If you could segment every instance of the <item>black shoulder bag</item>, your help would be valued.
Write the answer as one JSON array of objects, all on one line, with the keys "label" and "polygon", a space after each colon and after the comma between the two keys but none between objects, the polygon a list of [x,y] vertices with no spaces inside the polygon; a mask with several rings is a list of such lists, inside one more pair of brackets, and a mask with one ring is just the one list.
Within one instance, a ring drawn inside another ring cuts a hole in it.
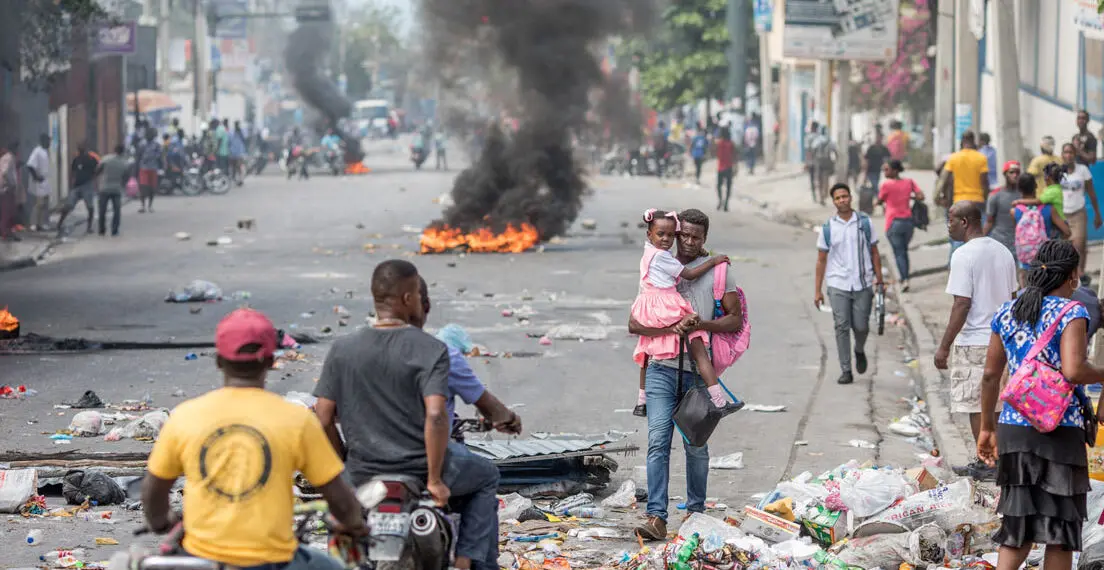
[{"label": "black shoulder bag", "polygon": [[[694,447],[700,447],[705,445],[721,419],[726,415],[713,404],[706,388],[695,385],[686,392],[680,399],[673,415],[674,424],[682,435],[685,442]],[[685,337],[680,336],[677,378],[677,394],[681,395],[683,384],[683,369],[685,350]]]}]

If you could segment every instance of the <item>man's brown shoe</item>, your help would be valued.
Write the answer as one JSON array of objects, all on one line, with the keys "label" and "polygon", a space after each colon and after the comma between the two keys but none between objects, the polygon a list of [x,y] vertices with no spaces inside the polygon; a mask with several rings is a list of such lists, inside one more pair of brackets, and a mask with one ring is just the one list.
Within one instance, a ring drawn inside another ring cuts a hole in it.
[{"label": "man's brown shoe", "polygon": [[665,540],[667,536],[667,530],[665,521],[657,516],[648,516],[646,522],[640,526],[634,529],[635,534],[644,540],[649,541],[656,541]]}]

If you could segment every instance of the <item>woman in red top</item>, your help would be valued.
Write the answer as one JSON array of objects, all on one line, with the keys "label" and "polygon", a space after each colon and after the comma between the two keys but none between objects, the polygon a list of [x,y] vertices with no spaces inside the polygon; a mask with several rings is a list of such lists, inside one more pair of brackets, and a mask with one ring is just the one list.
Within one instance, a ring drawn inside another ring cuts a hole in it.
[{"label": "woman in red top", "polygon": [[924,201],[924,195],[912,179],[900,177],[904,169],[900,160],[890,160],[883,168],[885,179],[881,185],[878,196],[878,203],[885,206],[886,235],[892,247],[901,279],[902,291],[909,291],[909,267],[908,248],[914,232],[911,209],[911,200]]},{"label": "woman in red top", "polygon": [[735,175],[736,148],[731,139],[731,131],[727,126],[721,129],[719,138],[716,143],[716,151],[718,172],[717,179],[718,211],[729,211],[729,200],[731,195],[733,179]]}]

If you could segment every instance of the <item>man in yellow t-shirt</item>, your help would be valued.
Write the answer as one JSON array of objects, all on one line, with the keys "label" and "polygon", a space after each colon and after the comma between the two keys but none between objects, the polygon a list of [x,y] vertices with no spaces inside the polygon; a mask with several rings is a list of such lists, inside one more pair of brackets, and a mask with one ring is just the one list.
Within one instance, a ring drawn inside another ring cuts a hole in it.
[{"label": "man in yellow t-shirt", "polygon": [[[989,192],[988,160],[984,154],[977,150],[976,138],[972,131],[966,131],[961,137],[961,150],[951,155],[944,167],[945,177],[942,183],[945,195],[952,196],[951,203],[966,201],[978,203],[982,211]],[[949,189],[952,194],[946,194]]]},{"label": "man in yellow t-shirt", "polygon": [[217,365],[224,375],[225,386],[177,406],[163,428],[149,458],[142,500],[149,526],[154,532],[166,533],[175,525],[170,513],[169,494],[176,479],[184,475],[184,550],[193,556],[242,569],[270,564],[283,565],[284,570],[340,570],[342,565],[325,554],[299,545],[293,532],[293,477],[298,470],[321,492],[344,531],[362,533],[364,526],[360,506],[350,485],[340,476],[345,468],[331,446],[314,413],[264,389],[264,380],[277,348],[277,332],[269,319],[259,312],[242,308],[226,316],[216,330]]},{"label": "man in yellow t-shirt", "polygon": [[1036,178],[1037,188],[1042,189],[1047,187],[1046,181],[1043,172],[1045,167],[1049,164],[1062,164],[1061,158],[1053,154],[1056,146],[1056,142],[1054,138],[1048,135],[1043,137],[1040,144],[1040,154],[1032,159],[1026,171]]}]

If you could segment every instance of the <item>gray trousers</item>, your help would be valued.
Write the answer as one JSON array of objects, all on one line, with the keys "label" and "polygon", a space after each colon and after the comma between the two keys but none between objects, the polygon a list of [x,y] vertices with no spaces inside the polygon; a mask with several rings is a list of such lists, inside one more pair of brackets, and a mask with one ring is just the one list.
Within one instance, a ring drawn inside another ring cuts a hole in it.
[{"label": "gray trousers", "polygon": [[871,287],[857,291],[846,291],[828,287],[828,295],[833,314],[835,334],[840,365],[842,372],[851,372],[851,331],[855,332],[855,352],[863,353],[868,335],[873,298],[873,291]]}]

